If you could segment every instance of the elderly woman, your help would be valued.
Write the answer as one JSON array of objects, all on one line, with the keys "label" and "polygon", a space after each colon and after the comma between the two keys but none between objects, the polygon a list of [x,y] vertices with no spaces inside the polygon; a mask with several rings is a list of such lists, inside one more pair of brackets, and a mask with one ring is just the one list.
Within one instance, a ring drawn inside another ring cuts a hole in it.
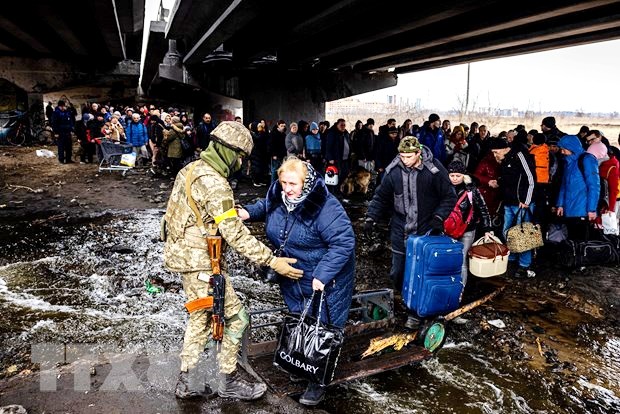
[{"label": "elderly woman", "polygon": [[[239,217],[253,221],[265,221],[266,235],[282,256],[296,258],[296,267],[304,271],[303,277],[298,281],[280,276],[278,279],[283,297],[290,311],[296,313],[301,313],[312,295],[313,291],[324,291],[325,297],[329,310],[329,319],[324,307],[320,317],[322,321],[343,328],[347,320],[354,286],[355,250],[355,238],[351,222],[341,204],[328,190],[323,180],[310,164],[293,157],[284,162],[278,170],[278,180],[273,182],[268,191],[266,199],[239,210]],[[300,398],[300,403],[307,405],[316,405],[323,399],[325,390],[317,384],[309,383],[305,392]],[[313,312],[318,312],[315,305]]]}]

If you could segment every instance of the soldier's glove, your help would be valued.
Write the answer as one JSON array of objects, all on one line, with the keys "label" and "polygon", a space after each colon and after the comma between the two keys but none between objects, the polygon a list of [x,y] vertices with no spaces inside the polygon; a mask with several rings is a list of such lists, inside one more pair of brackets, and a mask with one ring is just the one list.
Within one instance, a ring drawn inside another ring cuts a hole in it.
[{"label": "soldier's glove", "polygon": [[293,258],[283,257],[276,257],[269,263],[269,267],[270,267],[282,276],[297,280],[303,276],[303,270],[294,268],[290,264],[297,262],[297,259]]},{"label": "soldier's glove", "polygon": [[431,226],[433,234],[442,234],[444,231],[444,224],[443,220],[439,217],[438,216],[434,216],[431,222]]},{"label": "soldier's glove", "polygon": [[376,225],[375,221],[371,218],[369,217],[368,216],[363,224],[363,233],[367,236],[371,236],[374,234]]}]

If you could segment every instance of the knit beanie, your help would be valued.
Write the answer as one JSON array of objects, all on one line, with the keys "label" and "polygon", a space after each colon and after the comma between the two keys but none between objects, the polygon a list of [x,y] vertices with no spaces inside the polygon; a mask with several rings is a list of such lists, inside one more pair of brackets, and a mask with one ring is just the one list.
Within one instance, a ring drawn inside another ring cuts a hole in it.
[{"label": "knit beanie", "polygon": [[465,165],[460,161],[457,160],[453,161],[449,164],[447,169],[448,173],[452,173],[467,174],[467,171]]},{"label": "knit beanie", "polygon": [[554,117],[551,116],[543,118],[542,123],[542,125],[546,126],[548,128],[554,128],[556,125],[556,121]]}]

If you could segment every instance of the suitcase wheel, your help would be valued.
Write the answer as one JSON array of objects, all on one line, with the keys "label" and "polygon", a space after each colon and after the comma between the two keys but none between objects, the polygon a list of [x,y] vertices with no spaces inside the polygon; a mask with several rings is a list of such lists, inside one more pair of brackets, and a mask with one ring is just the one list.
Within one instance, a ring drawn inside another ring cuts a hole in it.
[{"label": "suitcase wheel", "polygon": [[441,348],[445,340],[445,324],[438,320],[432,320],[425,323],[420,329],[418,337],[420,340],[422,346],[430,352],[434,352]]}]

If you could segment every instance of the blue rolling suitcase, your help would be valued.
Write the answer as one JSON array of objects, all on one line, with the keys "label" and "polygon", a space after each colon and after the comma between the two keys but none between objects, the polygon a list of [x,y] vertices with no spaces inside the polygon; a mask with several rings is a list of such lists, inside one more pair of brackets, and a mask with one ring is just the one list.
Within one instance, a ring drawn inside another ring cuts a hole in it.
[{"label": "blue rolling suitcase", "polygon": [[432,236],[428,234],[424,236],[410,235],[406,241],[406,258],[402,294],[406,306],[420,317],[425,317],[439,315],[451,312],[459,307],[461,294],[463,290],[461,271],[463,260],[463,243],[446,236]]}]

